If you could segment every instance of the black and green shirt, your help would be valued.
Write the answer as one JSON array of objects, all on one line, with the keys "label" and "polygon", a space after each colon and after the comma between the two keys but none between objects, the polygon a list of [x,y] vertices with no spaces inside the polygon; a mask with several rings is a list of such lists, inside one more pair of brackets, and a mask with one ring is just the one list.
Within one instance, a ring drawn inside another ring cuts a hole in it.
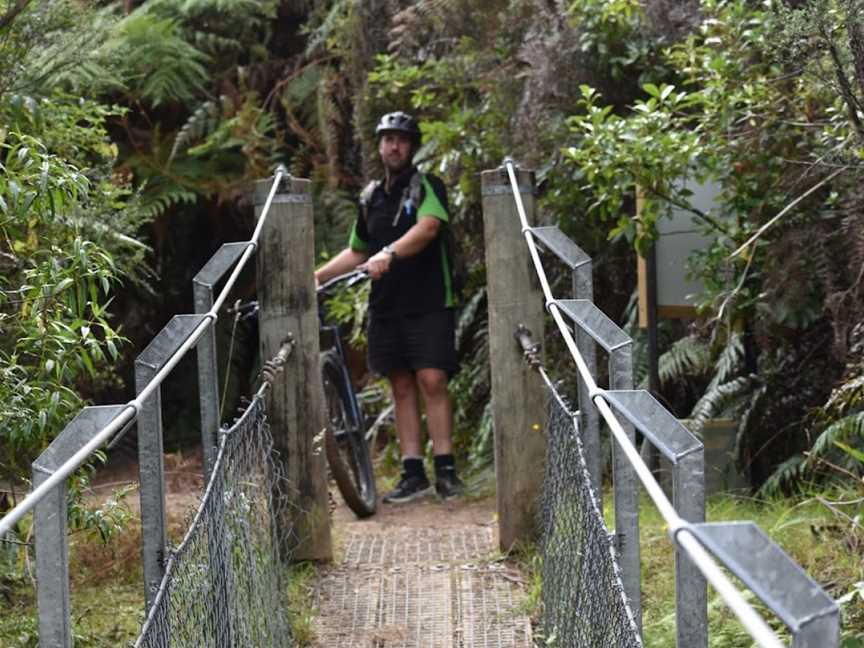
[{"label": "black and green shirt", "polygon": [[443,223],[436,238],[415,256],[398,258],[388,273],[372,283],[370,298],[370,310],[377,316],[384,316],[430,312],[455,306],[452,282],[452,266],[445,228],[449,227],[449,218],[446,188],[441,180],[434,175],[422,174],[419,206],[410,197],[411,178],[419,171],[412,165],[395,178],[389,192],[385,190],[385,183],[379,183],[360,207],[357,220],[352,230],[349,243],[351,249],[373,255],[405,234],[417,221],[418,217],[436,217]]}]

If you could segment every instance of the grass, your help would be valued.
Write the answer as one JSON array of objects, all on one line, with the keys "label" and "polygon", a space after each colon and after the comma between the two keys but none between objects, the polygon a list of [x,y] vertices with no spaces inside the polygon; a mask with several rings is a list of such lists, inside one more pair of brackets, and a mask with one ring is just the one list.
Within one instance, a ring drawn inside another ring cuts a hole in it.
[{"label": "grass", "polygon": [[[74,643],[77,648],[114,648],[128,644],[136,638],[143,620],[143,589],[140,566],[140,556],[129,561],[129,554],[136,552],[140,536],[135,529],[130,529],[109,545],[82,538],[73,538],[70,543],[71,602]],[[5,577],[0,577],[0,648],[35,648],[38,644],[38,635],[35,590],[29,577]]]},{"label": "grass", "polygon": [[[735,497],[715,497],[708,500],[706,519],[712,521],[751,520],[770,536],[796,562],[836,600],[854,591],[856,583],[864,582],[864,532],[855,529],[851,523],[835,513],[821,501],[831,498],[826,495],[797,501],[782,499],[767,502]],[[649,500],[643,499],[640,517],[642,575],[643,631],[646,648],[664,648],[675,645],[674,584],[674,558],[664,521]],[[713,648],[749,648],[755,644],[723,602],[709,586],[709,645]],[[864,648],[864,596],[852,595],[842,607],[844,648]],[[786,630],[767,608],[751,596],[751,603],[785,640],[790,640]],[[844,493],[834,493],[834,499],[844,498]],[[607,519],[612,514],[607,504]]]},{"label": "grass", "polygon": [[317,611],[314,605],[314,591],[317,572],[315,565],[311,563],[300,563],[289,568],[286,579],[287,587],[287,599],[289,603],[289,622],[295,643],[298,648],[311,645],[315,639],[314,622]]}]

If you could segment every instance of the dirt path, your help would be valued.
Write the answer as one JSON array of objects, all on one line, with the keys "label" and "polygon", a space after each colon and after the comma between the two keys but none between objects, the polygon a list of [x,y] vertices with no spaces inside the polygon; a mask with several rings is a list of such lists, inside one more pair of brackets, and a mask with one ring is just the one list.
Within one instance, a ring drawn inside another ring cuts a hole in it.
[{"label": "dirt path", "polygon": [[433,498],[400,505],[379,505],[379,512],[368,520],[357,520],[336,494],[337,506],[333,514],[336,563],[322,570],[317,589],[317,647],[374,648],[514,648],[531,646],[531,624],[520,608],[525,598],[522,575],[498,553],[494,499],[441,502]]}]

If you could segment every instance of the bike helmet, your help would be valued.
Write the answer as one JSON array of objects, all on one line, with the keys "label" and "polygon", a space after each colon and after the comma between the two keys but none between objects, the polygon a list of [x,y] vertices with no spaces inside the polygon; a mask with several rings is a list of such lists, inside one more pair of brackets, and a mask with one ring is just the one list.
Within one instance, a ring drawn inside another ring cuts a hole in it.
[{"label": "bike helmet", "polygon": [[421,140],[421,133],[417,121],[413,116],[401,111],[389,113],[382,116],[375,130],[376,137],[380,137],[384,132],[393,131],[405,133],[412,137],[416,145],[419,145]]}]

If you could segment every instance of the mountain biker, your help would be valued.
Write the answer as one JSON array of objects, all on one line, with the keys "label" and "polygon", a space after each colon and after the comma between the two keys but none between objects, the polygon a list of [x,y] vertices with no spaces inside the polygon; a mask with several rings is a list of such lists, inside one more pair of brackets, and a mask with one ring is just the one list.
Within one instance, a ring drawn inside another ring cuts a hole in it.
[{"label": "mountain biker", "polygon": [[455,470],[452,441],[453,418],[448,381],[457,368],[451,258],[447,235],[449,224],[447,194],[443,182],[434,175],[419,173],[412,160],[422,140],[417,120],[402,111],[383,114],[376,128],[378,151],[384,167],[384,178],[369,184],[361,194],[358,214],[347,247],[314,273],[318,284],[364,264],[373,281],[369,298],[368,357],[370,369],[388,378],[392,390],[403,471],[398,486],[384,497],[384,503],[408,502],[432,492],[424,467],[421,440],[420,396],[425,404],[427,425],[433,448],[437,494],[444,500],[462,494],[464,487]]}]

